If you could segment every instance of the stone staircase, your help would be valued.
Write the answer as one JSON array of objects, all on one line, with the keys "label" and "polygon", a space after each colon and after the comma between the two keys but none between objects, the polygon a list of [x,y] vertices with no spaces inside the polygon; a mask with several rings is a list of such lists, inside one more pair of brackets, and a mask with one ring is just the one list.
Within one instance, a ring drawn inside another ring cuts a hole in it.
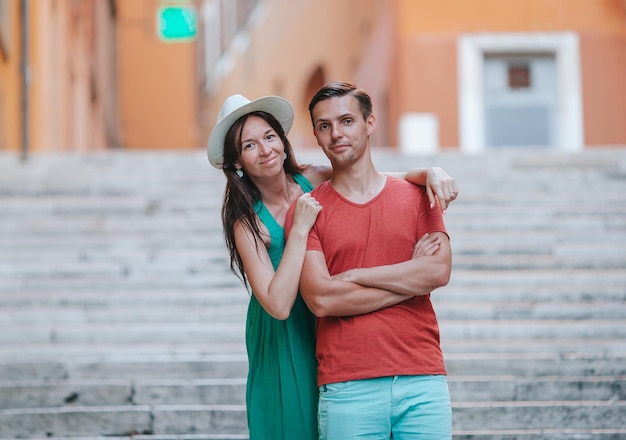
[{"label": "stone staircase", "polygon": [[[228,269],[219,216],[223,186],[223,175],[209,166],[202,151],[164,153],[111,151],[89,155],[36,155],[24,164],[8,153],[0,156],[0,438],[110,438],[152,440],[187,439],[247,439],[244,397],[246,370],[244,326],[248,294]],[[432,295],[439,316],[453,402],[454,440],[626,439],[626,148],[587,151],[579,155],[509,151],[477,156],[446,153],[433,157],[404,157],[381,150],[374,153],[379,170],[405,170],[406,164],[442,166],[456,178],[462,194],[445,215],[455,256],[451,283]],[[302,162],[321,160],[318,152],[301,152]]]}]

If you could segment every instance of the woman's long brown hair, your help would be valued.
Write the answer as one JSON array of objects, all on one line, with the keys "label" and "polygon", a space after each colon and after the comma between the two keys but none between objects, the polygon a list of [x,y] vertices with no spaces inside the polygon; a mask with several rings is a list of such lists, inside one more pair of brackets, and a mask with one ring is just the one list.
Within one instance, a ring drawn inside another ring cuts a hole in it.
[{"label": "woman's long brown hair", "polygon": [[236,247],[234,235],[234,226],[237,221],[242,223],[253,232],[257,249],[260,241],[262,242],[257,216],[254,208],[255,202],[261,198],[260,192],[245,172],[241,179],[236,173],[235,162],[239,159],[242,149],[241,136],[245,122],[251,116],[257,116],[265,120],[278,135],[284,145],[284,149],[287,154],[283,167],[287,174],[301,173],[304,167],[298,164],[295,159],[292,147],[281,125],[271,114],[260,111],[245,114],[233,124],[226,134],[224,142],[224,150],[223,171],[227,180],[224,195],[222,211],[222,219],[225,241],[230,257],[230,267],[232,272],[249,288],[244,266]]}]

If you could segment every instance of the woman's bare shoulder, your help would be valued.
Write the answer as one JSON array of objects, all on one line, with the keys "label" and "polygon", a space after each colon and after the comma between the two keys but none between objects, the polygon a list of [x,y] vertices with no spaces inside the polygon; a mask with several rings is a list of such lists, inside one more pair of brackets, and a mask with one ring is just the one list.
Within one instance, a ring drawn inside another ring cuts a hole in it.
[{"label": "woman's bare shoulder", "polygon": [[328,180],[332,177],[332,166],[325,164],[308,164],[304,166],[302,173],[313,185],[315,187]]}]

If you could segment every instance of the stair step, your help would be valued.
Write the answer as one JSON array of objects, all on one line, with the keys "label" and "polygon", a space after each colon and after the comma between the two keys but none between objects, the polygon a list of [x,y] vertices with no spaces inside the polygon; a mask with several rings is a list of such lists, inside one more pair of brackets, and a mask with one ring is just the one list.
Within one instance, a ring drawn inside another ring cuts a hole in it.
[{"label": "stair step", "polygon": [[231,281],[232,286],[214,287],[210,289],[196,288],[189,288],[174,290],[165,286],[132,288],[127,285],[123,288],[109,292],[104,285],[94,285],[91,290],[79,289],[73,289],[69,286],[64,290],[51,289],[47,291],[28,287],[23,288],[18,296],[13,292],[0,290],[0,305],[8,307],[20,307],[52,309],[63,307],[80,307],[87,310],[110,307],[130,308],[128,307],[143,308],[147,313],[155,306],[161,305],[166,307],[183,306],[187,305],[191,306],[211,308],[239,304],[245,309],[250,299],[249,293],[241,285]]},{"label": "stair step", "polygon": [[126,406],[78,407],[11,409],[0,409],[0,437],[11,438],[74,436],[87,436],[96,433],[103,436],[125,436],[137,433],[152,433],[153,425],[151,410],[150,406]]},{"label": "stair step", "polygon": [[0,409],[35,408],[42,408],[72,406],[78,404],[82,406],[120,406],[130,404],[133,397],[133,389],[130,381],[114,380],[107,379],[96,382],[80,382],[68,383],[64,381],[22,381],[0,382]]},{"label": "stair step", "polygon": [[522,378],[514,376],[449,376],[448,381],[452,402],[482,402],[495,401],[502,402],[509,401],[513,402],[528,401],[607,401],[626,400],[626,376],[610,376],[606,377],[598,376],[568,377],[567,376]]},{"label": "stair step", "polygon": [[98,355],[85,362],[78,362],[72,359],[71,363],[60,361],[43,361],[4,363],[0,363],[0,375],[5,381],[34,380],[61,381],[65,380],[124,379],[130,380],[138,378],[145,379],[175,379],[247,377],[247,363],[246,354],[236,354],[212,354],[200,356],[175,356],[175,358],[165,355],[152,355],[141,358],[131,355],[121,355],[116,359],[101,359]]},{"label": "stair step", "polygon": [[244,340],[245,324],[241,316],[236,322],[172,323],[127,323],[122,327],[98,323],[84,325],[78,324],[64,324],[40,325],[33,328],[28,324],[14,325],[0,332],[0,344],[10,344],[48,343],[57,344],[76,343],[85,344],[89,343],[96,344],[102,343],[109,344],[127,344],[148,343],[154,340],[166,343],[174,343],[178,341],[197,342],[208,341],[220,343],[227,342],[238,342]]},{"label": "stair step", "polygon": [[[249,438],[248,434],[234,434],[220,433],[216,434],[205,433],[201,434],[172,434],[168,435],[160,434],[149,435],[141,434],[134,434],[131,436],[98,436],[100,435],[84,436],[56,437],[29,437],[30,440],[248,440]],[[15,439],[0,438],[0,440],[13,440]]]},{"label": "stair step", "polygon": [[[0,440],[19,437],[65,440],[210,440],[247,439],[244,402],[247,365],[244,331],[249,293],[229,270],[220,217],[224,179],[222,173],[207,166],[203,151],[131,153],[117,150],[85,155],[40,155],[22,164],[0,154],[0,249]],[[626,402],[626,237],[626,149],[590,149],[578,155],[508,151],[475,156],[448,153],[418,158],[420,166],[441,166],[456,178],[462,194],[444,217],[454,251],[451,283],[433,292],[432,299],[439,320],[453,406],[454,440],[613,440],[626,438],[624,406]],[[387,150],[376,150],[373,158],[381,170],[402,170],[411,159]],[[298,152],[303,163],[327,161],[318,150]]]},{"label": "stair step", "polygon": [[522,378],[548,376],[626,376],[626,353],[583,353],[577,352],[564,354],[552,353],[467,353],[450,353],[444,354],[448,375],[480,375],[489,376],[502,374],[502,372]]},{"label": "stair step", "polygon": [[245,405],[166,405],[148,406],[144,405],[134,406],[103,406],[48,408],[6,409],[0,410],[0,438],[48,437],[71,436],[87,436],[95,432],[102,436],[127,436],[137,434],[174,434],[182,432],[193,433],[219,433],[242,434],[247,433],[245,410]]},{"label": "stair step", "polygon": [[526,429],[530,426],[536,429],[558,429],[566,426],[570,429],[587,429],[591,426],[597,429],[623,429],[623,422],[626,418],[626,401],[526,401],[522,402],[453,402],[453,424],[459,425],[469,430],[477,430],[484,429],[486,420],[497,420],[498,429],[510,429],[515,430]]},{"label": "stair step", "polygon": [[540,340],[512,339],[493,339],[485,338],[472,340],[464,339],[445,339],[441,344],[443,350],[447,357],[457,354],[477,353],[506,354],[512,355],[524,353],[547,354],[547,353],[559,356],[569,356],[575,353],[584,353],[597,356],[602,355],[610,357],[615,353],[626,353],[626,340],[622,338],[609,338],[595,339],[591,338],[582,340],[573,338],[545,339]]},{"label": "stair step", "polygon": [[[214,402],[230,405],[245,405],[245,377],[240,378],[196,379],[111,380],[107,379],[84,381],[19,381],[0,383],[0,408],[34,408],[84,406],[158,405],[208,405]],[[607,401],[626,400],[626,377],[585,376],[581,377],[544,377],[522,378],[511,376],[449,376],[448,380],[452,402],[559,401]]]},{"label": "stair step", "polygon": [[626,316],[626,301],[578,301],[543,303],[533,302],[503,302],[479,303],[472,301],[451,301],[444,295],[435,294],[431,297],[440,322],[445,322],[457,320],[478,321],[488,319],[496,321],[505,321],[509,319],[546,320],[548,321],[561,320],[620,319]]},{"label": "stair step", "polygon": [[[66,344],[62,345],[44,344],[27,344],[4,346],[0,356],[0,364],[28,363],[72,360],[77,363],[83,363],[91,361],[118,362],[120,358],[133,359],[154,359],[158,362],[164,359],[168,362],[173,359],[198,358],[199,356],[236,355],[245,356],[245,346],[243,342],[219,343],[205,341],[200,343],[186,343],[168,344],[160,343],[138,344]],[[550,354],[563,357],[578,353],[585,353],[589,355],[611,357],[613,353],[626,353],[626,340],[622,338],[589,339],[581,340],[569,338],[554,340],[547,339],[531,341],[520,339],[485,339],[473,340],[461,339],[441,341],[446,358],[471,353],[497,354],[513,356],[524,353],[534,353],[538,355]],[[162,355],[168,353],[169,358]]]},{"label": "stair step", "polygon": [[85,381],[17,381],[0,383],[0,408],[38,408],[76,406],[167,405],[206,405],[217,402],[228,405],[245,405],[245,393],[246,377],[239,378],[197,379],[112,380],[108,379]]},{"label": "stair step", "polygon": [[[90,434],[81,428],[88,424],[91,432],[96,431],[105,436],[122,436],[142,433],[173,434],[180,432],[209,433],[219,430],[224,433],[245,434],[245,407],[240,405],[168,405],[164,406],[108,407],[73,407],[69,408],[0,410],[0,435],[7,438],[32,437],[84,436]],[[503,429],[522,430],[527,426],[531,425],[543,430],[549,429],[556,430],[555,424],[561,421],[565,411],[570,435],[573,429],[585,430],[591,421],[597,428],[616,433],[620,433],[621,423],[626,414],[626,402],[531,402],[481,403],[453,403],[453,416],[454,424],[462,423],[469,430],[480,430],[488,418],[496,418]]]},{"label": "stair step", "polygon": [[121,358],[132,362],[135,359],[152,359],[156,362],[186,359],[194,359],[208,356],[235,355],[245,359],[245,345],[243,341],[235,342],[218,342],[204,341],[199,343],[180,342],[176,344],[157,342],[138,344],[62,344],[19,344],[5,345],[0,353],[0,364],[30,363],[55,361],[64,362],[70,359],[75,363],[96,362],[118,362]]},{"label": "stair step", "polygon": [[[101,324],[127,324],[132,323],[147,324],[164,323],[177,324],[190,323],[199,324],[209,322],[217,323],[240,322],[245,322],[245,317],[247,301],[234,301],[230,304],[215,304],[211,306],[199,308],[196,304],[177,304],[165,305],[155,304],[148,308],[132,304],[125,306],[116,305],[112,306],[107,305],[87,307],[58,305],[49,307],[16,305],[11,307],[3,307],[0,311],[0,328],[6,326],[8,329],[25,325],[34,326],[45,326],[60,325],[85,326]],[[180,298],[180,303],[185,302]]]},{"label": "stair step", "polygon": [[[209,341],[213,343],[224,343],[243,342],[245,335],[245,324],[243,315],[228,322],[167,322],[162,323],[150,322],[144,323],[128,322],[122,327],[104,323],[86,323],[66,324],[57,322],[41,324],[36,327],[26,324],[15,324],[8,326],[0,326],[0,344],[61,344],[141,344],[157,340],[162,343],[175,343],[183,340],[194,343]],[[440,327],[441,338],[445,340],[504,339],[530,339],[534,340],[568,338],[592,339],[611,338],[626,338],[626,319],[594,320],[510,320],[445,320]]]},{"label": "stair step", "polygon": [[562,429],[531,429],[509,430],[453,430],[453,440],[557,440],[623,440],[626,436],[626,429]]},{"label": "stair step", "polygon": [[[143,299],[137,299],[137,304],[131,299],[125,298],[126,303],[120,304],[108,297],[106,302],[99,304],[69,304],[67,299],[61,300],[56,304],[47,306],[19,303],[19,298],[14,298],[15,303],[11,305],[5,303],[0,312],[0,328],[6,326],[7,330],[15,326],[49,326],[61,324],[65,325],[130,324],[169,323],[244,322],[248,300],[248,296],[238,295],[233,299],[221,298],[222,302],[212,301],[205,295],[197,299],[186,299],[176,294],[176,298],[163,298],[163,303],[154,297],[146,308]],[[556,320],[568,321],[601,319],[606,320],[615,320],[626,316],[626,301],[611,301],[552,303],[520,302],[480,303],[473,301],[450,301],[443,295],[432,295],[439,322],[444,323],[462,320],[479,322],[485,320],[501,321],[512,320],[544,320],[548,322]],[[87,299],[93,295],[84,294],[83,298]],[[168,304],[172,299],[177,302]]]},{"label": "stair step", "polygon": [[[214,378],[240,377],[247,376],[247,363],[245,354],[234,354],[182,355],[178,356],[150,355],[141,356],[121,355],[117,357],[103,358],[96,355],[91,359],[64,361],[32,362],[0,362],[0,376],[6,380],[55,380],[120,379],[165,379]],[[450,375],[473,376],[499,375],[503,372],[521,377],[559,376],[626,376],[626,353],[582,353],[578,352],[566,353],[540,352],[536,353],[486,353],[464,352],[464,353],[445,353],[447,371]]]},{"label": "stair step", "polygon": [[579,338],[583,340],[587,338],[626,338],[626,319],[602,320],[564,320],[509,320],[446,320],[440,327],[441,338],[445,340],[472,339],[524,339],[537,340],[544,339],[557,340],[561,338]]},{"label": "stair step", "polygon": [[[452,440],[578,440],[623,440],[626,434],[626,429],[605,430],[597,429],[557,429],[551,430],[527,429],[523,430],[478,430],[474,431],[460,430],[453,430]],[[97,436],[85,437],[55,437],[31,438],[31,440],[248,440],[249,436],[245,434],[174,434],[170,435],[134,435],[130,437],[101,437]]]}]

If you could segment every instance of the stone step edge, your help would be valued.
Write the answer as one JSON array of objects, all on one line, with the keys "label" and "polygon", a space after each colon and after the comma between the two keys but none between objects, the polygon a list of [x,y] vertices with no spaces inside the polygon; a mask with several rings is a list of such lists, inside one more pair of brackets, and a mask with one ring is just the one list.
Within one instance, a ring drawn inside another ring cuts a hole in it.
[{"label": "stone step edge", "polygon": [[[16,380],[14,381],[0,380],[0,388],[13,387],[28,387],[51,386],[85,386],[99,385],[104,386],[127,385],[131,384],[145,386],[179,386],[183,385],[196,386],[208,386],[241,385],[246,383],[247,378],[242,376],[234,378],[206,378],[172,379],[168,378],[158,379],[100,379],[54,380],[45,379],[39,380]],[[615,377],[611,377],[606,380],[617,380]]]},{"label": "stone step edge", "polygon": [[609,435],[626,434],[626,429],[581,429],[551,428],[549,429],[531,429],[509,430],[505,429],[501,430],[453,430],[453,436],[482,436],[505,435],[515,436],[520,435],[565,434],[574,435],[578,434],[585,435],[596,435],[605,434]]},{"label": "stone step edge", "polygon": [[[11,416],[47,414],[96,413],[103,412],[107,413],[122,412],[140,412],[195,411],[202,412],[211,411],[234,412],[246,412],[246,405],[195,405],[121,405],[99,406],[72,406],[66,407],[32,408],[0,409],[0,416]],[[616,401],[514,401],[496,402],[492,401],[486,402],[452,402],[453,414],[455,409],[492,408],[517,408],[540,407],[544,408],[559,407],[626,407],[626,400],[618,400]]]},{"label": "stone step edge", "polygon": [[[44,363],[70,367],[96,364],[101,365],[126,365],[150,363],[157,363],[168,365],[191,363],[228,363],[232,362],[247,363],[246,353],[210,353],[208,354],[184,354],[171,356],[158,354],[154,355],[149,354],[133,356],[114,356],[105,360],[100,356],[77,358],[71,360],[54,358],[54,356],[35,359],[6,359],[0,360],[0,365],[8,366],[21,365],[38,365]],[[547,360],[562,361],[585,360],[613,360],[626,359],[626,352],[619,351],[611,352],[534,352],[473,352],[453,352],[444,354],[445,361],[460,361],[469,360],[473,361],[486,360]]]},{"label": "stone step edge", "polygon": [[[83,363],[94,357],[104,362],[116,362],[116,357],[130,355],[129,359],[137,359],[141,356],[156,356],[162,361],[174,360],[181,357],[208,355],[230,355],[245,356],[245,346],[243,342],[189,342],[173,344],[162,342],[142,343],[121,345],[110,343],[103,344],[84,343],[58,344],[44,343],[0,344],[0,364],[8,364],[42,362],[57,362],[71,355],[75,363]],[[573,344],[582,353],[598,353],[599,350],[583,351],[579,347],[596,345],[606,347],[610,344],[616,344],[621,347],[626,347],[626,339],[622,337],[604,338],[572,338],[544,339],[535,340],[529,339],[497,339],[493,338],[469,341],[465,339],[447,338],[441,344],[447,356],[446,348],[454,348],[458,346],[485,345],[493,346],[516,347],[521,346],[526,348],[522,353],[545,353],[545,350],[535,350],[546,346],[558,353],[572,353],[559,347]],[[494,353],[494,351],[475,351],[473,346],[470,350],[456,350],[448,353],[475,353],[479,356],[483,353]],[[603,353],[621,353],[621,351],[608,351],[604,348]],[[439,319],[441,327],[448,322],[444,319]],[[497,351],[512,354],[521,352],[517,351]],[[162,353],[168,353],[169,358],[164,357]]]},{"label": "stone step edge", "polygon": [[[496,436],[500,438],[503,436],[511,436],[511,438],[519,438],[519,436],[535,436],[547,434],[548,435],[611,435],[626,434],[626,429],[546,429],[542,430],[534,429],[526,430],[483,430],[477,431],[453,430],[453,437],[467,436],[469,438],[479,436],[483,437],[492,436]],[[158,435],[141,435],[121,437],[86,436],[78,437],[58,437],[32,438],[29,440],[248,440],[249,436],[245,434],[196,434],[164,435],[160,434]],[[15,440],[13,439],[6,439],[0,438],[0,440]]]},{"label": "stone step edge", "polygon": [[53,414],[92,413],[107,412],[105,413],[125,412],[186,411],[211,411],[234,412],[241,412],[245,413],[246,409],[245,405],[112,405],[108,406],[76,406],[41,408],[30,408],[0,409],[0,416],[17,416],[24,415]]},{"label": "stone step edge", "polygon": [[[192,378],[188,379],[178,378],[148,379],[99,379],[51,380],[47,379],[33,380],[16,380],[12,381],[0,380],[0,388],[27,387],[83,386],[92,386],[96,385],[103,386],[129,385],[142,386],[229,386],[246,385],[247,377],[243,377],[219,378]],[[560,375],[531,377],[510,375],[495,375],[485,376],[448,374],[446,378],[448,382],[460,383],[465,382],[517,382],[521,383],[530,382],[541,382],[545,383],[552,382],[562,383],[573,382],[613,382],[626,380],[626,375],[581,376],[577,375],[572,376]]]},{"label": "stone step edge", "polygon": [[[162,434],[154,435],[144,435],[124,436],[91,436],[69,437],[32,437],[28,440],[248,440],[249,436],[246,434],[192,434],[166,435]],[[14,439],[0,438],[0,440],[16,440]]]},{"label": "stone step edge", "polygon": [[626,400],[613,400],[609,401],[489,401],[485,402],[477,401],[452,402],[452,409],[458,409],[489,408],[517,408],[538,407],[542,407],[546,408],[551,407],[609,407],[613,406],[622,407],[626,407]]}]

